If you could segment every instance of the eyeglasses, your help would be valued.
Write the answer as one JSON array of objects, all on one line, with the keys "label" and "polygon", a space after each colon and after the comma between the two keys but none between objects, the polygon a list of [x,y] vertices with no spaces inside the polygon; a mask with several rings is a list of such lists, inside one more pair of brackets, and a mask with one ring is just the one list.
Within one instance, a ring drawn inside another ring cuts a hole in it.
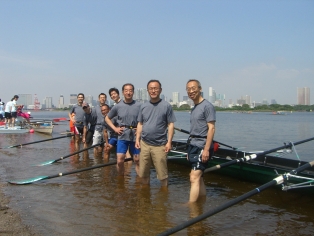
[{"label": "eyeglasses", "polygon": [[83,110],[88,108],[88,106],[85,106],[84,105]]},{"label": "eyeglasses", "polygon": [[149,91],[159,91],[161,89],[159,88],[155,88],[157,87],[153,88],[148,88]]},{"label": "eyeglasses", "polygon": [[186,88],[187,93],[188,92],[193,92],[197,90],[197,87],[193,86],[194,87]]}]

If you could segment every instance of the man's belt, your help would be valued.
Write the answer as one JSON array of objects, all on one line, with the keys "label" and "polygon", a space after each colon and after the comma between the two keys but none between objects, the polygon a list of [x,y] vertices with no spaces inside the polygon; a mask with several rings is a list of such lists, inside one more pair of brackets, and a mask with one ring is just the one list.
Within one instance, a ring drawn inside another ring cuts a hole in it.
[{"label": "man's belt", "polygon": [[124,127],[129,129],[133,129],[137,128],[133,126],[123,125],[119,127]]}]

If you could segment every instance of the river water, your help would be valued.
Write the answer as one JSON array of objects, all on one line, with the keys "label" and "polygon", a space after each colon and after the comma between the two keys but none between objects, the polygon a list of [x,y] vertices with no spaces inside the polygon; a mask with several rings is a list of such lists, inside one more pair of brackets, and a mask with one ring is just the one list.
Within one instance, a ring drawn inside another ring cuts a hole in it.
[{"label": "river water", "polygon": [[[206,174],[204,178],[207,190],[207,200],[193,204],[187,204],[189,192],[189,168],[169,163],[169,186],[167,190],[161,189],[153,169],[150,188],[142,186],[135,173],[134,165],[126,163],[126,174],[124,178],[117,178],[115,166],[109,166],[75,174],[36,182],[28,185],[16,185],[6,184],[4,191],[11,199],[10,206],[19,212],[24,223],[31,225],[39,234],[48,235],[155,235],[186,221],[249,191],[260,185],[241,181],[214,173]],[[241,203],[204,220],[175,234],[178,235],[314,235],[313,196],[290,192],[283,192],[276,188],[271,188]],[[303,140],[314,136],[314,113],[293,113],[285,115],[272,115],[268,113],[254,113],[250,114],[219,112],[217,118],[215,140],[248,151],[268,150],[282,145],[286,142]],[[53,175],[103,163],[100,158],[93,157],[93,151],[89,152],[89,161],[69,158],[48,166],[35,166],[42,162],[59,158],[75,151],[70,137],[26,146],[22,148],[0,149],[1,160],[0,171],[0,179],[4,183],[10,180],[23,179],[39,176]],[[51,135],[28,134],[0,134],[0,143],[1,147],[51,138]],[[313,160],[313,141],[295,147],[300,160]],[[189,112],[176,112],[176,127],[189,130]],[[33,112],[34,118],[54,118],[67,117],[67,112]],[[53,128],[52,138],[69,129],[68,122],[60,123]],[[175,139],[186,139],[187,135],[176,131]],[[284,156],[290,158],[297,158],[295,153]]]}]

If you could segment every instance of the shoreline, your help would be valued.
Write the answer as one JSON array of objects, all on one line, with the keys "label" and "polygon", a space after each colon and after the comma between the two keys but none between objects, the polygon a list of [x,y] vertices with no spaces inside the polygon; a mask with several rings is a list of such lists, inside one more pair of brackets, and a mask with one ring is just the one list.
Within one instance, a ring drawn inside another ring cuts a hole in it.
[{"label": "shoreline", "polygon": [[23,224],[22,220],[19,213],[10,207],[10,197],[6,196],[3,191],[4,185],[3,183],[0,183],[0,233],[1,235],[28,236],[39,236],[39,234],[35,233],[34,228],[33,230],[31,226]]}]

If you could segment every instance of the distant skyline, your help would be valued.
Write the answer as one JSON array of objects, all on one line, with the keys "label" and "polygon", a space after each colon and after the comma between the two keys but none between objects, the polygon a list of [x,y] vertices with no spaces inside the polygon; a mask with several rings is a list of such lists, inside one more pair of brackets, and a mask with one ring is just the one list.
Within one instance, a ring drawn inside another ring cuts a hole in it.
[{"label": "distant skyline", "polygon": [[41,104],[45,97],[53,97],[53,104],[57,104],[60,95],[64,95],[67,104],[69,94],[82,92],[97,99],[99,93],[104,92],[108,95],[109,88],[116,87],[120,90],[123,84],[129,82],[134,84],[135,88],[145,88],[150,79],[159,79],[163,86],[163,94],[170,99],[173,92],[179,92],[181,98],[186,95],[185,84],[190,79],[197,79],[201,81],[205,98],[208,98],[208,88],[213,87],[217,94],[225,94],[228,102],[230,98],[234,102],[242,96],[249,95],[252,101],[261,102],[266,98],[269,102],[274,99],[280,104],[297,104],[297,87],[308,87],[312,90],[310,101],[314,104],[314,1],[257,1],[241,0],[201,1],[173,0],[131,1],[61,0],[47,1],[27,0],[1,0],[0,5],[0,74],[1,84],[0,97],[5,103],[16,94],[36,94]]}]

